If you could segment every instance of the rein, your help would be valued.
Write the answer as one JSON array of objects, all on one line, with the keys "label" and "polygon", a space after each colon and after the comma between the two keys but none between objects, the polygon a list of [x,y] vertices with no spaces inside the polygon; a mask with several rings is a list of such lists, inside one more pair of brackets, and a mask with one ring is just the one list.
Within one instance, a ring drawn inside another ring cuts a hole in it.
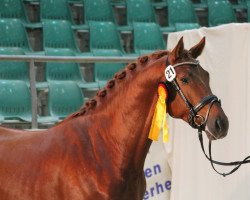
[{"label": "rein", "polygon": [[[202,131],[204,131],[209,115],[210,111],[212,107],[215,102],[221,104],[221,103],[217,96],[213,95],[213,94],[206,96],[200,100],[201,101],[194,106],[193,106],[185,96],[182,91],[176,79],[176,74],[174,68],[180,66],[188,64],[189,65],[199,66],[199,61],[191,62],[184,62],[178,63],[172,66],[169,63],[167,58],[167,67],[165,72],[168,83],[172,83],[175,89],[183,100],[189,110],[188,122],[190,126],[196,129],[198,129],[198,137],[200,142],[201,148],[206,158],[209,160],[212,167],[216,173],[225,177],[233,173],[239,169],[242,164],[250,163],[250,156],[247,156],[244,160],[240,161],[230,162],[224,162],[216,161],[212,159],[212,142],[213,141],[209,140],[209,157],[206,153],[204,148]],[[217,170],[214,165],[214,164],[218,165],[227,166],[235,166],[232,170],[226,173],[222,173]],[[197,113],[206,105],[209,105],[205,118]],[[167,75],[171,74],[172,72],[173,77],[169,79]],[[201,122],[198,123],[197,119],[201,119]],[[171,71],[167,74],[166,72],[167,70]]]},{"label": "rein", "polygon": [[[206,153],[204,147],[203,140],[202,129],[198,129],[198,135],[201,147],[202,150],[206,158],[209,160],[212,167],[216,173],[225,177],[233,173],[239,169],[242,164],[245,164],[250,163],[250,156],[247,156],[244,160],[240,161],[228,162],[224,162],[216,161],[212,159],[212,151],[211,153],[212,146],[212,142],[213,141],[209,140],[209,157]],[[217,170],[214,165],[215,164],[225,166],[235,166],[232,170],[226,173],[222,173]]]}]

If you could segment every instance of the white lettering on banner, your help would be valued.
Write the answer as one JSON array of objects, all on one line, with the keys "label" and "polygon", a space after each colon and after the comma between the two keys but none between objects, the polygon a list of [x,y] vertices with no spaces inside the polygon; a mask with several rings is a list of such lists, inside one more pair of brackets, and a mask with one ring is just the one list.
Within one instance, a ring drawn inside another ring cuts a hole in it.
[{"label": "white lettering on banner", "polygon": [[147,184],[146,192],[145,192],[143,200],[169,200],[170,198],[171,184],[171,171],[168,165],[167,156],[166,152],[164,148],[164,144],[161,142],[153,142],[151,146],[150,151],[147,156],[144,168],[144,172]]}]

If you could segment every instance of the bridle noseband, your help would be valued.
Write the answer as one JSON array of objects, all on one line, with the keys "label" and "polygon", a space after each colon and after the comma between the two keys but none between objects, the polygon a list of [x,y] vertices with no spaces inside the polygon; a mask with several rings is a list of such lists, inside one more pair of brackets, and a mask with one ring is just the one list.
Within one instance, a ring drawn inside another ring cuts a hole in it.
[{"label": "bridle noseband", "polygon": [[[217,173],[220,175],[224,176],[224,177],[233,173],[243,164],[250,163],[250,156],[247,156],[243,161],[227,162],[221,162],[213,160],[212,157],[211,148],[212,142],[213,141],[209,140],[209,157],[206,153],[204,147],[203,140],[202,131],[204,131],[208,118],[210,111],[212,107],[215,102],[219,103],[221,106],[221,101],[214,95],[213,94],[206,96],[199,101],[195,106],[193,106],[183,93],[175,77],[171,82],[166,81],[166,85],[170,83],[170,84],[174,85],[173,86],[184,102],[189,110],[188,121],[189,125],[194,128],[199,130],[198,131],[198,135],[202,150],[205,156],[210,162],[212,167],[215,171]],[[216,170],[214,164],[226,166],[235,166],[232,170],[227,173],[222,173]],[[173,65],[172,67],[175,68],[179,66],[188,65],[192,65],[197,66],[199,65],[199,61],[195,60],[197,61],[191,61],[178,63]],[[198,113],[204,106],[209,105],[207,112],[205,117],[198,114]],[[171,65],[170,64],[167,58],[166,65],[167,66]],[[199,119],[202,121],[198,122],[198,120]]]}]

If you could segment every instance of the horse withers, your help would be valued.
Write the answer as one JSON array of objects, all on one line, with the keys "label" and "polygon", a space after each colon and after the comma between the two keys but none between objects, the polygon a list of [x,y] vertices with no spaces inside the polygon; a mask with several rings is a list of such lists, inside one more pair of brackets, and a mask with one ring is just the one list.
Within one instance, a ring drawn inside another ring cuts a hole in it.
[{"label": "horse withers", "polygon": [[[168,92],[167,111],[172,117],[182,119],[190,124],[193,128],[202,127],[207,133],[210,140],[222,138],[227,134],[228,126],[228,120],[223,111],[219,102],[212,93],[209,86],[209,74],[198,63],[196,59],[201,53],[205,44],[204,37],[200,42],[189,50],[184,49],[183,39],[181,39],[172,51],[159,51],[149,55],[142,56],[136,61],[126,66],[124,70],[116,74],[114,78],[108,82],[104,89],[98,91],[96,97],[90,100],[78,111],[72,114],[60,123],[47,130],[31,132],[0,127],[0,199],[5,200],[60,200],[64,199],[69,200],[104,200],[108,199],[119,200],[138,200],[143,198],[146,186],[143,168],[146,156],[152,142],[148,136],[157,100],[157,90],[159,82],[165,82]],[[174,66],[176,74],[175,82],[167,82],[164,71],[168,64]]]}]

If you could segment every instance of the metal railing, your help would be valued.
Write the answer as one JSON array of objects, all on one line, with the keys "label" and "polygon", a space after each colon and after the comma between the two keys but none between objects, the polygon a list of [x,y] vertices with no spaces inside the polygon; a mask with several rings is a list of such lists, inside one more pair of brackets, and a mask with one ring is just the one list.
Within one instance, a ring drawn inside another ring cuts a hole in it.
[{"label": "metal railing", "polygon": [[38,111],[37,93],[36,84],[36,76],[35,63],[38,62],[66,62],[85,63],[106,62],[115,63],[119,63],[124,62],[126,63],[134,61],[137,57],[133,56],[129,57],[115,57],[93,56],[52,56],[22,55],[0,55],[0,62],[3,61],[24,61],[29,63],[30,88],[31,93],[32,119],[31,124],[31,128],[34,129],[38,128],[38,119],[37,121]]}]

